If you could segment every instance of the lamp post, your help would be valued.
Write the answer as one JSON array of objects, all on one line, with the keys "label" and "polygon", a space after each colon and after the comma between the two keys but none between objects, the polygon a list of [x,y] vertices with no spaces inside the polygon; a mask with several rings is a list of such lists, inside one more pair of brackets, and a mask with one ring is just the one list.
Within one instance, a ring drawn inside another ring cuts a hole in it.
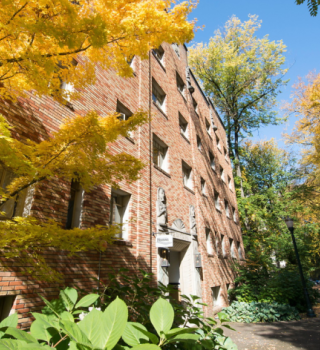
[{"label": "lamp post", "polygon": [[285,222],[291,234],[297,260],[301,279],[303,287],[305,297],[307,306],[307,316],[310,317],[316,317],[316,316],[312,308],[312,306],[310,300],[309,295],[303,273],[299,255],[296,243],[294,234],[294,230],[293,219],[286,216],[285,221]]}]

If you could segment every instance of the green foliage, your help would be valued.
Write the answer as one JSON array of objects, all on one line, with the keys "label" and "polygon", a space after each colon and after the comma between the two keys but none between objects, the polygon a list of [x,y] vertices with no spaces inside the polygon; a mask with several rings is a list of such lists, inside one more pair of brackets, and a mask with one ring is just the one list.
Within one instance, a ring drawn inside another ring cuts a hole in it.
[{"label": "green foliage", "polygon": [[[318,10],[318,8],[320,4],[320,0],[307,0],[307,5],[309,9],[309,11],[311,16],[317,16]],[[296,0],[296,4],[299,5],[304,3],[306,1],[304,0]]]},{"label": "green foliage", "polygon": [[[194,319],[186,318],[184,323],[199,324],[200,327],[190,327],[186,325],[172,328],[176,320],[173,306],[165,299],[160,297],[150,305],[148,328],[139,322],[128,322],[128,308],[125,302],[117,296],[114,300],[107,299],[106,303],[102,302],[104,295],[92,294],[86,295],[78,301],[78,293],[76,289],[68,287],[60,292],[59,299],[49,301],[41,297],[45,304],[42,313],[33,313],[35,320],[32,324],[29,333],[16,328],[18,323],[18,318],[16,314],[9,317],[0,323],[0,349],[25,350],[33,349],[80,350],[127,350],[131,349],[138,350],[180,349],[193,350],[211,349],[230,350],[237,350],[231,339],[224,336],[222,328],[216,328],[217,322],[212,319]],[[185,311],[185,315],[195,317],[196,311],[202,315],[199,308],[194,306]],[[152,287],[150,292],[153,296],[163,291]],[[219,315],[221,325],[227,321],[225,314]],[[100,302],[104,311],[97,307],[89,307],[94,303]],[[193,304],[199,298],[192,295],[188,303]],[[148,273],[140,278],[150,281],[151,277]],[[140,293],[145,292],[146,285],[143,281]],[[131,282],[139,284],[137,279],[133,275]],[[135,297],[143,299],[146,294],[139,295]]]},{"label": "green foliage", "polygon": [[[232,300],[236,299],[240,302],[244,302],[249,303],[254,302],[287,304],[295,308],[301,312],[305,312],[307,307],[305,300],[303,288],[298,270],[278,269],[273,266],[273,269],[259,268],[248,263],[246,266],[239,266],[238,272],[239,276],[235,280],[237,287],[228,291]],[[320,296],[319,290],[313,289],[313,284],[308,279],[306,283],[312,305],[316,304],[317,300]]]},{"label": "green foliage", "polygon": [[233,302],[231,306],[223,309],[223,310],[229,317],[231,322],[257,323],[255,322],[267,322],[288,321],[301,319],[300,318],[298,311],[293,307],[286,305],[275,303],[270,304],[268,303],[262,303],[254,302],[250,303],[240,302]]}]

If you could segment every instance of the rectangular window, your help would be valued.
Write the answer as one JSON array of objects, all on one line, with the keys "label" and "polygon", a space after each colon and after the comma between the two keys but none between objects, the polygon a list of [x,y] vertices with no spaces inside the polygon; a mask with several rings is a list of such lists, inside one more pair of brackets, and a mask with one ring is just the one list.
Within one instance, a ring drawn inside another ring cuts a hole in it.
[{"label": "rectangular window", "polygon": [[[118,117],[119,120],[127,121],[132,115],[133,113],[118,100],[117,99],[117,103],[116,112],[120,114]],[[131,130],[129,133],[128,131],[128,136],[133,137],[133,133]]]},{"label": "rectangular window", "polygon": [[154,103],[164,112],[165,112],[165,105],[166,95],[162,89],[157,82],[153,79],[152,80],[152,98]]},{"label": "rectangular window", "polygon": [[71,185],[70,198],[68,208],[67,221],[66,225],[66,229],[80,228],[81,224],[82,211],[83,203],[84,191],[78,181],[76,181],[72,180]]},{"label": "rectangular window", "polygon": [[223,257],[226,257],[227,255],[226,244],[226,240],[225,236],[221,234],[221,246]]},{"label": "rectangular window", "polygon": [[236,255],[234,243],[233,239],[229,239],[230,253],[230,254],[232,258],[236,258],[237,257]]},{"label": "rectangular window", "polygon": [[215,239],[215,245],[216,253],[219,254],[219,241],[218,234],[216,234]]},{"label": "rectangular window", "polygon": [[228,175],[228,186],[231,191],[232,189],[232,182],[230,177]]},{"label": "rectangular window", "polygon": [[201,193],[204,195],[206,195],[206,183],[204,179],[202,177],[201,180]]},{"label": "rectangular window", "polygon": [[206,126],[206,130],[209,135],[210,135],[211,128],[210,124],[206,118],[205,120]]},{"label": "rectangular window", "polygon": [[220,286],[215,286],[217,287],[213,287],[211,288],[212,292],[212,295],[213,307],[216,307],[220,305]]},{"label": "rectangular window", "polygon": [[196,113],[197,115],[198,113],[198,105],[195,99],[193,97],[192,99],[194,110]]},{"label": "rectangular window", "polygon": [[219,137],[218,137],[216,133],[216,139],[217,147],[220,151],[221,150],[221,146]]},{"label": "rectangular window", "polygon": [[161,140],[155,135],[153,135],[153,163],[163,170],[168,171],[168,146]]},{"label": "rectangular window", "polygon": [[192,189],[192,168],[184,162],[182,162],[182,168],[183,178],[183,182],[184,186],[188,187],[188,188]]},{"label": "rectangular window", "polygon": [[221,179],[225,182],[225,179],[224,170],[222,166],[220,166],[220,175]]},{"label": "rectangular window", "polygon": [[206,236],[206,240],[207,252],[209,255],[213,255],[212,241],[211,237],[211,233],[209,228],[205,228]]},{"label": "rectangular window", "polygon": [[16,296],[14,295],[8,295],[6,296],[0,296],[0,322],[2,321],[10,315],[10,312],[13,306]]},{"label": "rectangular window", "polygon": [[211,169],[215,171],[216,169],[215,163],[215,159],[212,153],[210,152],[209,151],[210,163]]},{"label": "rectangular window", "polygon": [[176,77],[177,87],[179,91],[183,96],[184,98],[185,96],[185,84],[184,82],[178,73],[176,71]]},{"label": "rectangular window", "polygon": [[179,112],[179,122],[180,132],[185,138],[189,139],[188,124],[187,122],[181,114]]},{"label": "rectangular window", "polygon": [[237,216],[235,208],[232,208],[233,216],[234,223],[235,222],[237,222]]},{"label": "rectangular window", "polygon": [[161,45],[160,44],[159,48],[155,49],[153,49],[153,52],[156,57],[162,64],[163,66],[164,64],[164,56],[165,52]]},{"label": "rectangular window", "polygon": [[240,242],[237,242],[237,246],[238,256],[240,260],[243,260],[243,256]]},{"label": "rectangular window", "polygon": [[228,162],[228,154],[226,149],[224,146],[224,157],[227,162]]},{"label": "rectangular window", "polygon": [[229,219],[230,217],[230,212],[229,205],[228,201],[225,200],[225,209],[226,215]]},{"label": "rectangular window", "polygon": [[202,144],[201,140],[199,136],[197,136],[197,147],[199,151],[202,151]]},{"label": "rectangular window", "polygon": [[172,46],[173,49],[178,57],[180,58],[180,48],[178,44],[177,43],[173,43]]},{"label": "rectangular window", "polygon": [[214,197],[215,205],[216,209],[221,210],[220,201],[219,195],[215,190]]},{"label": "rectangular window", "polygon": [[128,231],[129,209],[129,204],[131,195],[119,189],[112,189],[111,194],[110,217],[110,224],[114,224],[118,225],[121,231],[118,237],[124,239],[128,239]]}]

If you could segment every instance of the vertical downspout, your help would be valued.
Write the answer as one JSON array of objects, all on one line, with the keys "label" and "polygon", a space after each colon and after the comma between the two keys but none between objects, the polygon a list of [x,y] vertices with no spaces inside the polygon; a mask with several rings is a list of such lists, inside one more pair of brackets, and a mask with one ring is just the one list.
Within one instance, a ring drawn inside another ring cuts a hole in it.
[{"label": "vertical downspout", "polygon": [[151,113],[151,103],[152,83],[151,62],[151,49],[149,52],[149,106],[149,112],[148,110],[149,118],[149,149],[150,153],[149,158],[149,191],[150,201],[149,206],[150,214],[150,222],[149,226],[150,234],[150,273],[152,273],[152,255],[153,239],[152,230],[153,232],[152,215],[152,144]]}]

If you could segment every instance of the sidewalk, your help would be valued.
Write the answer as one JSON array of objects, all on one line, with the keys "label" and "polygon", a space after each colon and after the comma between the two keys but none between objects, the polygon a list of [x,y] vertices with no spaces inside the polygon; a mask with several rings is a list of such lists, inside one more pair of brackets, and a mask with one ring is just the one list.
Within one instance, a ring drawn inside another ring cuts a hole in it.
[{"label": "sidewalk", "polygon": [[303,319],[298,321],[284,322],[247,324],[241,323],[230,323],[230,326],[237,330],[235,332],[228,329],[223,330],[225,334],[231,337],[238,347],[238,350],[316,350],[320,350],[320,318],[318,314],[318,318],[308,319]]}]

